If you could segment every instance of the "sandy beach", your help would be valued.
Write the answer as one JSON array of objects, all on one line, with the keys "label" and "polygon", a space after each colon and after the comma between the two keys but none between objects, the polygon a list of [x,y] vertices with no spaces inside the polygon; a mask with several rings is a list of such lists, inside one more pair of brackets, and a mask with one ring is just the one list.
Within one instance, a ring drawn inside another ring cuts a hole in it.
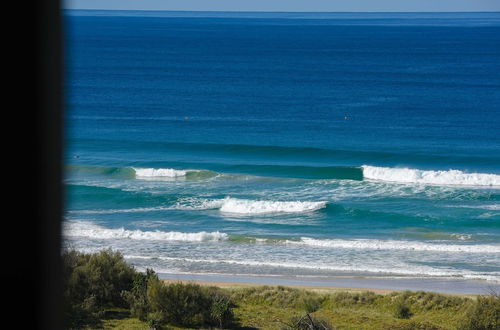
[{"label": "sandy beach", "polygon": [[425,291],[456,295],[468,295],[489,294],[493,292],[500,292],[500,284],[484,281],[451,279],[396,278],[339,277],[330,277],[326,278],[314,277],[295,277],[273,276],[240,276],[204,274],[159,274],[160,278],[168,282],[193,282],[202,285],[215,286],[227,288],[239,288],[265,285],[276,286],[280,285],[289,287],[320,291],[334,292],[335,291],[348,291],[352,292],[369,291],[382,294],[398,291],[410,290],[413,291]]}]

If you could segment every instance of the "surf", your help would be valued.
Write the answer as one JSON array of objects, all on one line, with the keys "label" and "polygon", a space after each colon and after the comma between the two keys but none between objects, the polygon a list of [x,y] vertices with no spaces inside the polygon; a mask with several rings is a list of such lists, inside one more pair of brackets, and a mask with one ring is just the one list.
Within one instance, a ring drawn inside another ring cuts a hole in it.
[{"label": "surf", "polygon": [[485,173],[469,173],[458,170],[424,170],[408,168],[400,168],[380,167],[364,165],[361,167],[363,171],[363,178],[372,180],[389,182],[404,183],[426,184],[439,185],[466,186],[496,187],[500,187],[500,175]]},{"label": "surf", "polygon": [[193,242],[216,241],[223,241],[227,240],[229,236],[226,233],[222,233],[218,231],[212,232],[203,231],[199,232],[157,231],[159,230],[151,231],[133,230],[121,228],[107,228],[87,222],[79,221],[72,221],[64,223],[64,235],[67,237],[85,237],[95,239],[126,239],[137,240],[160,241],[174,241]]}]

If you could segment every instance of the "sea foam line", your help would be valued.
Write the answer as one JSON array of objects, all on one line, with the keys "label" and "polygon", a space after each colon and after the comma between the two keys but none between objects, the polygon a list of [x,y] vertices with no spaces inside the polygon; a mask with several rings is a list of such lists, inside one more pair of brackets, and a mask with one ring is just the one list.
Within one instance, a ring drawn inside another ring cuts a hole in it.
[{"label": "sea foam line", "polygon": [[247,215],[253,215],[279,213],[301,213],[314,211],[326,207],[327,202],[322,201],[318,202],[302,201],[282,201],[260,200],[239,199],[228,197],[221,199],[187,198],[183,198],[173,205],[169,206],[148,207],[142,208],[116,209],[73,210],[68,211],[69,214],[105,214],[155,212],[173,210],[183,210],[188,211],[217,209],[221,212],[230,214]]},{"label": "sea foam line", "polygon": [[[404,250],[430,252],[472,253],[493,254],[500,254],[500,245],[486,244],[475,245],[467,244],[452,244],[440,243],[442,244],[394,240],[358,239],[354,240],[334,239],[318,239],[303,237],[297,241],[290,240],[262,239],[256,239],[255,242],[273,244],[283,244],[300,245],[325,248],[332,248],[358,250]],[[162,231],[152,231],[130,230],[122,228],[115,229],[107,228],[89,222],[77,221],[68,221],[64,223],[64,230],[63,232],[66,237],[85,237],[97,239],[122,239],[145,240],[174,241],[189,241],[193,242],[216,241],[226,241],[230,238],[228,234],[219,231],[211,232],[203,232],[188,233],[172,231],[168,232]]]},{"label": "sea foam line", "polygon": [[476,245],[468,244],[452,244],[440,243],[442,244],[409,241],[397,240],[356,239],[354,240],[332,239],[317,239],[305,237],[302,237],[300,241],[286,241],[287,244],[295,244],[318,247],[329,248],[351,249],[362,250],[403,250],[420,251],[473,253],[483,253],[487,254],[492,253],[500,253],[500,245],[488,244],[480,244]]},{"label": "sea foam line", "polygon": [[106,214],[129,213],[133,213],[154,212],[163,211],[173,209],[170,207],[145,207],[144,208],[140,208],[118,209],[101,209],[79,210],[70,210],[66,212],[69,214]]},{"label": "sea foam line", "polygon": [[218,231],[212,232],[201,231],[203,232],[188,233],[172,231],[168,232],[160,231],[127,230],[123,228],[113,229],[107,228],[86,222],[78,221],[65,222],[63,232],[65,237],[85,237],[99,239],[122,239],[145,240],[172,241],[189,241],[195,242],[210,241],[223,241],[227,240],[229,236],[225,233],[222,233]]},{"label": "sea foam line", "polygon": [[442,185],[454,185],[477,186],[500,186],[500,175],[484,173],[468,173],[458,170],[437,171],[429,170],[424,170],[405,168],[394,168],[363,165],[362,168],[364,178],[369,179],[383,181],[405,183],[416,183]]},{"label": "sea foam line", "polygon": [[[125,259],[144,259],[151,260],[155,259],[167,261],[195,263],[236,265],[256,267],[260,267],[265,266],[270,267],[296,269],[302,269],[326,271],[333,271],[349,273],[356,273],[389,274],[401,276],[415,276],[448,277],[461,277],[475,279],[483,279],[491,281],[500,281],[500,273],[496,272],[489,274],[463,270],[444,268],[437,268],[421,265],[419,266],[406,264],[402,265],[391,265],[391,267],[385,268],[374,266],[352,265],[334,265],[321,263],[287,262],[274,261],[252,260],[246,259],[242,260],[205,258],[201,259],[196,258],[155,256],[155,257],[132,255],[126,255]],[[191,273],[197,274],[195,271]]]},{"label": "sea foam line", "polygon": [[443,207],[458,208],[476,209],[487,210],[496,211],[500,211],[500,204],[492,204],[490,205],[446,205]]}]

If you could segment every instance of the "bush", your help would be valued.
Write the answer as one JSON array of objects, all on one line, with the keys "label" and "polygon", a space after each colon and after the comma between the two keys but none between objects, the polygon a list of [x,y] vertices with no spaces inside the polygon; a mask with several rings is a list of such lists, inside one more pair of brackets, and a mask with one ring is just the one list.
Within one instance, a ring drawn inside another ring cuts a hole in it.
[{"label": "bush", "polygon": [[408,319],[413,315],[409,307],[402,301],[398,301],[395,306],[395,310],[394,315],[396,318],[403,319]]},{"label": "bush", "polygon": [[308,313],[301,317],[293,317],[290,321],[286,326],[281,329],[283,330],[331,330],[333,329],[330,324],[326,321],[315,317]]},{"label": "bush", "polygon": [[148,321],[148,314],[150,313],[151,309],[148,302],[147,293],[148,283],[151,281],[159,281],[158,277],[153,270],[147,268],[146,273],[137,273],[134,279],[132,289],[129,291],[122,291],[121,295],[128,304],[130,309],[131,315],[138,318],[139,320],[144,321]]},{"label": "bush", "polygon": [[147,300],[152,314],[163,324],[170,324],[189,327],[204,326],[218,326],[222,327],[229,324],[235,319],[232,310],[233,304],[228,297],[224,295],[216,288],[211,288],[201,287],[201,285],[176,283],[167,285],[158,280],[150,279],[148,283],[147,294]]},{"label": "bush", "polygon": [[312,296],[307,296],[302,299],[302,301],[303,307],[306,312],[307,313],[311,313],[315,312],[319,309],[321,308],[322,303],[323,299],[318,297]]},{"label": "bush", "polygon": [[500,329],[500,295],[496,294],[488,296],[481,296],[471,305],[466,314],[462,325],[460,328],[464,330],[479,330]]},{"label": "bush", "polygon": [[217,321],[220,328],[222,328],[226,325],[231,323],[234,319],[234,315],[232,309],[232,303],[229,297],[221,294],[215,294],[212,299],[211,312],[211,316],[213,320]]},{"label": "bush", "polygon": [[73,251],[65,251],[62,256],[63,274],[63,282],[64,284],[63,297],[67,327],[80,327],[85,324],[92,324],[98,322],[98,319],[103,315],[105,307],[124,307],[126,304],[121,295],[121,291],[128,290],[132,287],[133,280],[136,273],[132,267],[124,262],[123,257],[120,253],[107,250],[94,254],[87,254]]}]

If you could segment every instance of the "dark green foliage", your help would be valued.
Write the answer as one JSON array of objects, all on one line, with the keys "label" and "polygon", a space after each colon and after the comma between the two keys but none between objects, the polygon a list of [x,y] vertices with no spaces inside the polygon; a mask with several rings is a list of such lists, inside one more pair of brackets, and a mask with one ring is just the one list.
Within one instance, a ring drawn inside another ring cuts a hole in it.
[{"label": "dark green foliage", "polygon": [[395,306],[394,316],[397,318],[402,319],[409,319],[413,314],[408,306],[402,301],[398,301]]},{"label": "dark green foliage", "polygon": [[216,293],[212,298],[211,311],[210,311],[212,319],[218,322],[218,327],[222,328],[226,325],[230,324],[234,320],[234,315],[232,310],[233,304],[228,296],[224,295],[220,293]]},{"label": "dark green foliage", "polygon": [[306,313],[311,313],[315,312],[319,309],[321,308],[322,303],[323,299],[320,298],[322,297],[311,296],[307,296],[302,299],[303,306]]},{"label": "dark green foliage", "polygon": [[330,324],[326,321],[315,317],[308,313],[300,317],[294,317],[290,320],[286,326],[281,329],[283,330],[331,330],[333,329]]},{"label": "dark green foliage", "polygon": [[481,296],[472,304],[468,310],[461,328],[463,330],[496,330],[500,329],[500,295],[495,294],[488,296]]},{"label": "dark green foliage", "polygon": [[66,313],[66,324],[67,328],[98,327],[100,320],[104,315],[105,308],[118,307],[128,307],[132,316],[148,323],[151,328],[160,328],[160,325],[169,324],[184,326],[230,326],[234,320],[232,309],[234,305],[227,294],[217,288],[208,288],[193,284],[183,284],[179,283],[167,285],[157,277],[154,271],[149,269],[144,273],[136,272],[133,267],[125,263],[121,254],[110,250],[106,250],[95,254],[87,254],[75,251],[68,251],[63,254],[64,298]]},{"label": "dark green foliage", "polygon": [[133,283],[132,289],[129,291],[123,291],[121,294],[124,300],[128,303],[130,310],[132,316],[136,317],[142,321],[146,321],[151,310],[148,301],[147,297],[147,293],[148,283],[151,281],[159,281],[158,277],[154,271],[150,269],[146,269],[146,273],[136,273]]},{"label": "dark green foliage", "polygon": [[232,310],[233,305],[229,298],[216,288],[209,288],[194,284],[188,284],[176,283],[167,285],[160,281],[149,279],[147,291],[147,298],[152,315],[163,324],[172,324],[182,326],[194,327],[199,326],[218,326],[222,327],[232,323],[234,318]]},{"label": "dark green foliage", "polygon": [[110,250],[106,250],[99,253],[93,254],[87,254],[74,251],[65,251],[62,256],[64,289],[63,293],[64,305],[66,312],[67,327],[78,327],[84,324],[95,324],[103,314],[106,307],[122,307],[126,305],[120,294],[122,290],[128,290],[131,288],[136,271],[129,265],[125,263],[121,254]]},{"label": "dark green foliage", "polygon": [[149,328],[149,330],[158,330],[162,328],[159,320],[153,317],[151,317],[147,319],[147,323]]},{"label": "dark green foliage", "polygon": [[162,323],[169,323],[179,325],[192,326],[205,323],[203,322],[209,318],[209,311],[206,307],[208,303],[207,299],[200,288],[192,284],[183,285],[179,283],[175,284],[166,285],[158,281],[150,281],[148,284],[148,293],[147,291],[148,300],[151,310],[155,313]]}]

